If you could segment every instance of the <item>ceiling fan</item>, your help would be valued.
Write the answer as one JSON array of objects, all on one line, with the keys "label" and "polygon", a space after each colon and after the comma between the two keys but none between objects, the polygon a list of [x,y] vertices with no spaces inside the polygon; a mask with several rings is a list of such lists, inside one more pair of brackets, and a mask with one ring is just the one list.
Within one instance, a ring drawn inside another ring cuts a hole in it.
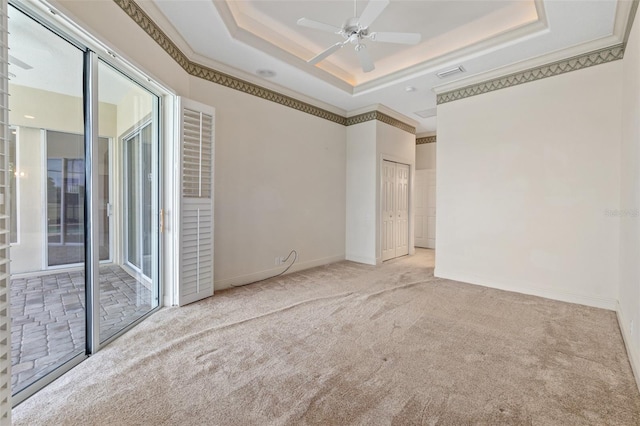
[{"label": "ceiling fan", "polygon": [[306,62],[315,65],[340,49],[349,43],[354,44],[356,53],[360,62],[362,68],[365,73],[375,69],[374,63],[366,49],[366,45],[362,43],[365,39],[373,41],[392,43],[413,45],[419,43],[422,35],[418,33],[388,32],[370,32],[369,27],[378,17],[389,4],[390,0],[370,0],[361,15],[357,18],[357,0],[354,0],[354,17],[347,19],[341,28],[306,18],[300,18],[296,23],[301,26],[333,33],[341,36],[345,39],[333,45]]}]

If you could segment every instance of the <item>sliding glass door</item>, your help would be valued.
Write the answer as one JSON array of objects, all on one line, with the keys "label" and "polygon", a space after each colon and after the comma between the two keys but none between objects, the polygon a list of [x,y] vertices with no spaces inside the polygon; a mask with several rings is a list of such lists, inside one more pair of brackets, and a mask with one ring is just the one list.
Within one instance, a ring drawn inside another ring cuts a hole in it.
[{"label": "sliding glass door", "polygon": [[9,118],[12,131],[9,158],[13,175],[10,181],[11,240],[12,392],[18,402],[70,366],[97,350],[158,307],[160,296],[158,264],[159,252],[159,97],[78,43],[69,41],[30,16],[31,12],[9,5],[10,82],[11,110]]}]

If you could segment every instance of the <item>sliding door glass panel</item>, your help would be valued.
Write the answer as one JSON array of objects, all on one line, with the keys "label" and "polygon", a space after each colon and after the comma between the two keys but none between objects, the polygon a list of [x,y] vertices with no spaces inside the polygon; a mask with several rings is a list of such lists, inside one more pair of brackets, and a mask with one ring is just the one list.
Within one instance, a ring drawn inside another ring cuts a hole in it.
[{"label": "sliding door glass panel", "polygon": [[76,356],[85,353],[85,281],[83,260],[85,235],[84,220],[83,63],[84,52],[9,5],[10,84],[11,108],[9,118],[16,149],[11,155],[13,175],[9,192],[12,211],[11,281],[10,292],[12,327],[12,392],[17,393]]},{"label": "sliding door glass panel", "polygon": [[95,160],[98,164],[98,191],[99,229],[98,237],[99,253],[99,260],[103,262],[110,261],[111,257],[111,244],[110,233],[111,225],[110,221],[112,216],[111,211],[112,208],[110,186],[110,157],[111,153],[110,146],[110,138],[99,138],[97,154]]},{"label": "sliding door glass panel", "polygon": [[84,136],[65,132],[46,131],[47,173],[47,216],[46,220],[48,239],[47,254],[48,266],[82,266],[84,259],[84,233],[85,223],[84,219],[85,187]]},{"label": "sliding door glass panel", "polygon": [[110,262],[101,264],[99,272],[100,280],[100,342],[105,341],[158,306],[159,283],[158,276],[158,139],[158,98],[105,63],[100,62],[98,67],[100,122],[99,126],[101,134],[108,135],[112,138],[111,161],[104,166],[110,169],[112,202],[107,210],[113,219],[109,230],[112,243]]}]

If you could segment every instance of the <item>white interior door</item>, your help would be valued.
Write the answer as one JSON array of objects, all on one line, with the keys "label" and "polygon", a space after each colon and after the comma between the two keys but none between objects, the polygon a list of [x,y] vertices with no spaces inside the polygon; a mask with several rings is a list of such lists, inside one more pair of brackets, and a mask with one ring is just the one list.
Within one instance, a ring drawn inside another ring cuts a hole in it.
[{"label": "white interior door", "polygon": [[384,261],[395,257],[394,225],[395,225],[395,163],[387,161],[383,161],[381,173],[382,179],[382,192],[381,196],[382,208],[382,230],[381,234],[382,246],[382,260]]},{"label": "white interior door", "polygon": [[408,244],[409,238],[409,191],[409,166],[405,164],[396,164],[396,213],[395,211],[396,225],[394,228],[396,230],[395,241],[396,245],[395,252],[396,257],[409,254],[409,248]]},{"label": "white interior door", "polygon": [[384,160],[382,164],[381,176],[382,178],[382,192],[381,197],[382,209],[382,226],[381,235],[382,257],[382,261],[409,254],[409,249],[408,245],[409,237],[409,165],[396,163]]},{"label": "white interior door", "polygon": [[414,233],[415,246],[424,248],[428,247],[428,205],[427,201],[428,197],[428,170],[416,170],[415,174],[414,185],[415,183],[414,192],[415,220]]}]

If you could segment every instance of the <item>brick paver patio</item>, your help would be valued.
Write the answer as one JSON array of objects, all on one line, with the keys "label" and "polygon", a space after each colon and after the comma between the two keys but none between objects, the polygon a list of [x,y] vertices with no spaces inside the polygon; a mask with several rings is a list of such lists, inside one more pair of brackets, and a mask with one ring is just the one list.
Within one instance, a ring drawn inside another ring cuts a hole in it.
[{"label": "brick paver patio", "polygon": [[[25,278],[16,278],[11,280],[12,358],[12,392],[16,393],[31,383],[49,373],[57,367],[85,350],[85,280],[83,271],[76,272],[51,273]],[[120,330],[149,311],[152,304],[152,294],[147,288],[117,265],[100,266],[100,337],[102,341],[112,336]]]}]

